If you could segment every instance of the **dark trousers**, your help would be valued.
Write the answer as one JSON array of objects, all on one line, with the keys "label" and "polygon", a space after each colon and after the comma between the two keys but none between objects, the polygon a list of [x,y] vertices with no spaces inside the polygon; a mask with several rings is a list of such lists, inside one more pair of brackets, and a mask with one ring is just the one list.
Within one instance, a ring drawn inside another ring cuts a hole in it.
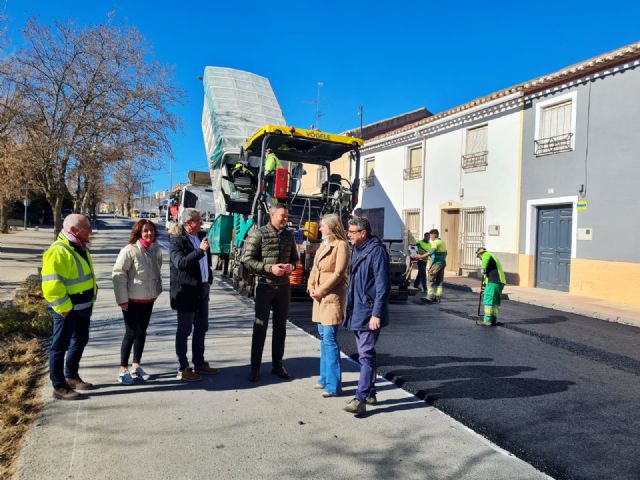
[{"label": "dark trousers", "polygon": [[175,348],[180,370],[183,370],[189,367],[189,362],[187,358],[188,344],[188,338],[193,328],[192,345],[192,361],[195,367],[202,366],[205,362],[204,358],[205,344],[205,335],[208,329],[209,284],[202,284],[202,293],[200,301],[196,311],[177,311],[177,319],[178,323],[176,335]]},{"label": "dark trousers", "polygon": [[290,300],[290,287],[289,283],[282,285],[272,285],[259,282],[256,288],[255,299],[255,319],[253,327],[251,354],[251,368],[256,371],[260,368],[270,313],[273,309],[272,361],[272,368],[277,369],[282,367],[282,361],[284,353],[286,333],[286,325]]},{"label": "dark trousers", "polygon": [[79,378],[78,370],[81,357],[89,338],[89,329],[91,309],[80,312],[72,311],[64,318],[49,307],[49,312],[52,318],[53,327],[51,344],[49,354],[49,375],[54,388],[61,388],[67,386],[65,378]]},{"label": "dark trousers", "polygon": [[424,291],[426,291],[427,287],[426,262],[421,261],[416,261],[417,269],[417,276],[414,282],[414,288],[418,288],[421,284]]},{"label": "dark trousers", "polygon": [[133,363],[140,363],[146,340],[146,334],[153,308],[153,302],[145,303],[130,302],[128,304],[128,311],[123,311],[125,326],[125,333],[122,341],[121,350],[121,366],[127,369],[132,346],[134,351],[133,358]]},{"label": "dark trousers", "polygon": [[376,364],[376,355],[375,346],[380,333],[380,329],[373,331],[369,330],[357,331],[354,332],[359,357],[360,369],[360,374],[357,388],[355,396],[359,401],[363,401],[367,398],[376,395],[375,383],[377,362]]}]

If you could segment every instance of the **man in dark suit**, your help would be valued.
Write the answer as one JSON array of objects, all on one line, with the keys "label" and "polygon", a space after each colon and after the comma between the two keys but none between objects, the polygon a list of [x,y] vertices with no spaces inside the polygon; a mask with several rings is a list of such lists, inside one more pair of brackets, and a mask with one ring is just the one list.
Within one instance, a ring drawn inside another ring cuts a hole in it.
[{"label": "man in dark suit", "polygon": [[[175,347],[179,365],[177,378],[181,380],[194,381],[202,380],[201,374],[213,375],[218,373],[218,369],[212,367],[204,360],[205,342],[205,335],[208,329],[209,290],[212,282],[211,256],[209,243],[204,232],[201,232],[201,216],[199,211],[194,209],[185,209],[184,214],[185,221],[178,234],[172,237],[170,256],[170,299],[172,309],[177,310],[177,327]],[[192,349],[192,360],[195,371],[190,368],[187,356],[188,347],[187,342],[193,328]]]}]

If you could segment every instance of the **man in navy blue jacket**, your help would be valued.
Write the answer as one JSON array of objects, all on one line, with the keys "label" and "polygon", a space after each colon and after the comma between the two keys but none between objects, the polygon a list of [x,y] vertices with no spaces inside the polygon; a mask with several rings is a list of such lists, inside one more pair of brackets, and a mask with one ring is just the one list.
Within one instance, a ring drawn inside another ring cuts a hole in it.
[{"label": "man in navy blue jacket", "polygon": [[352,217],[348,223],[348,235],[353,246],[350,264],[350,273],[344,326],[354,332],[359,356],[360,374],[356,395],[343,410],[360,416],[366,412],[366,402],[373,405],[377,403],[375,386],[376,370],[376,354],[375,347],[381,328],[387,325],[389,320],[388,303],[390,288],[389,259],[387,249],[376,236],[372,236],[369,221],[363,217]]}]

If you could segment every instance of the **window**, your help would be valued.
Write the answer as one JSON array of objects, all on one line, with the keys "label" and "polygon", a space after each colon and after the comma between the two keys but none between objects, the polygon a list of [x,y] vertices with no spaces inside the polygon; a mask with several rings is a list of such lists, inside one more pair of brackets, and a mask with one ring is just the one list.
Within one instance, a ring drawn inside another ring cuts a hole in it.
[{"label": "window", "polygon": [[466,208],[462,210],[461,227],[461,231],[460,235],[461,241],[461,250],[462,258],[460,264],[460,268],[465,269],[476,269],[480,266],[480,262],[477,258],[475,253],[477,248],[485,245],[485,207],[473,207],[471,208]]},{"label": "window", "polygon": [[361,215],[369,220],[372,232],[372,234],[377,236],[381,239],[384,238],[384,208],[373,208],[369,209],[362,209]]},{"label": "window", "polygon": [[409,147],[408,152],[408,167],[404,171],[404,179],[409,180],[413,179],[420,178],[422,174],[422,145],[419,146]]},{"label": "window", "polygon": [[375,158],[365,159],[365,176],[363,184],[367,187],[374,186],[375,170]]},{"label": "window", "polygon": [[415,244],[417,240],[422,238],[420,231],[420,210],[406,210],[404,213],[404,239],[405,245]]},{"label": "window", "polygon": [[574,149],[575,141],[575,110],[576,92],[572,92],[571,94],[565,95],[536,104],[536,128],[534,144],[535,148],[535,155],[540,156],[570,151]]},{"label": "window", "polygon": [[488,125],[477,126],[466,130],[465,154],[462,157],[462,168],[466,171],[476,171],[485,170],[488,163]]},{"label": "window", "polygon": [[327,181],[327,171],[326,167],[319,165],[318,165],[316,169],[316,187],[322,187],[323,183]]}]

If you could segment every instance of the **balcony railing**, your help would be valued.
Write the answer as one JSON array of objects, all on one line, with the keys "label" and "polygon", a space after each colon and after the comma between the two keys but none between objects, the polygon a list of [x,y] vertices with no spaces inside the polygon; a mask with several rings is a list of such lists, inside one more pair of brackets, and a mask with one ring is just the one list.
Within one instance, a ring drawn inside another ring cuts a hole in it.
[{"label": "balcony railing", "polygon": [[365,177],[363,178],[362,183],[365,188],[367,187],[371,187],[375,185],[374,178],[375,180],[375,175],[371,175],[367,177]]},{"label": "balcony railing", "polygon": [[482,167],[486,167],[488,164],[488,151],[483,151],[462,155],[462,167],[464,170],[475,169]]},{"label": "balcony railing", "polygon": [[534,141],[535,149],[535,155],[540,156],[564,152],[573,150],[572,139],[574,133],[566,133],[568,134],[559,135]]},{"label": "balcony railing", "polygon": [[408,168],[404,169],[404,180],[410,180],[418,178],[420,178],[422,174],[422,170],[421,166],[415,166],[417,167]]}]

